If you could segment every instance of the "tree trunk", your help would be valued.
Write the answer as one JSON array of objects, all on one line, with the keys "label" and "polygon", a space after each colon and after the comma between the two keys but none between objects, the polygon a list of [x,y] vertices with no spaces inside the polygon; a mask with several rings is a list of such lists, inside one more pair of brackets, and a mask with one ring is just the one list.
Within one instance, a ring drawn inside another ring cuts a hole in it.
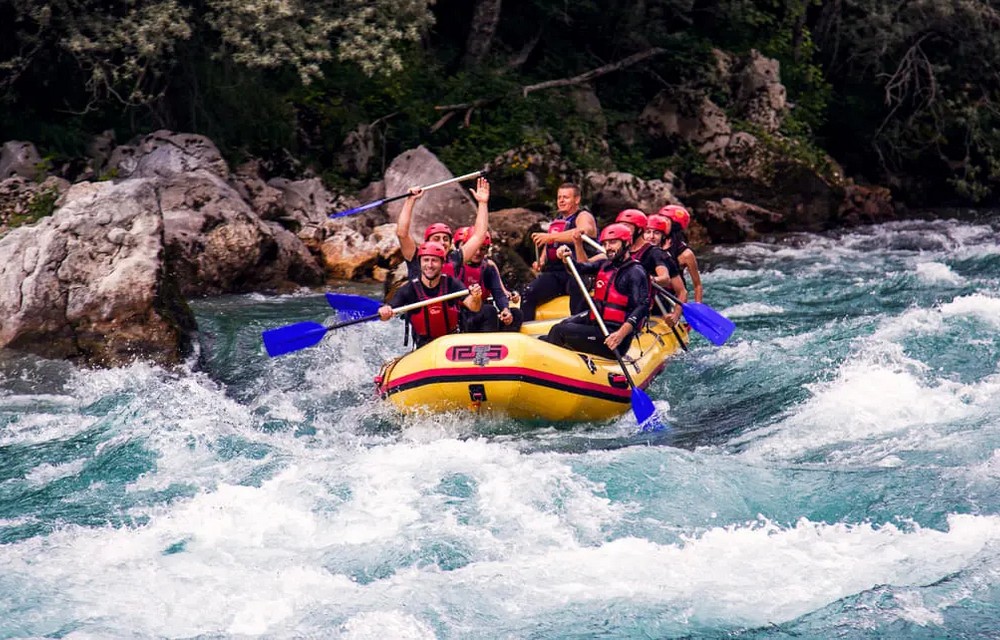
[{"label": "tree trunk", "polygon": [[474,13],[467,40],[463,62],[464,67],[469,68],[481,63],[490,50],[495,32],[500,18],[502,0],[477,0],[475,6]]}]

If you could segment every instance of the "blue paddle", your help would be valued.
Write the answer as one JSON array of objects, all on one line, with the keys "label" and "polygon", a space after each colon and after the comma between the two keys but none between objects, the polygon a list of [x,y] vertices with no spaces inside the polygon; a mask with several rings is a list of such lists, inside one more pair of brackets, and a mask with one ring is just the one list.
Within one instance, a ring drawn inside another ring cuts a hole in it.
[{"label": "blue paddle", "polygon": [[[701,303],[693,302],[683,303],[671,292],[651,280],[651,286],[676,304],[681,304],[683,316],[692,327],[715,345],[720,346],[725,343],[735,330],[736,326],[733,322],[709,306]],[[582,235],[583,240],[603,251],[602,246],[586,235]]]},{"label": "blue paddle", "polygon": [[[620,352],[616,348],[613,352],[631,389],[631,405],[635,418],[642,432],[659,431],[669,428],[667,424],[661,421],[651,400],[645,392],[638,388],[630,374]],[[571,257],[567,255],[564,261],[577,283],[604,336],[608,336],[609,332],[591,297],[587,288],[580,276]]]},{"label": "blue paddle", "polygon": [[[326,325],[315,322],[302,322],[262,332],[262,339],[269,357],[275,357],[318,344],[328,331],[380,318],[377,309],[381,306],[378,302],[359,296],[351,296],[347,294],[327,294],[329,300],[332,295],[339,302],[344,302],[346,314],[357,316],[363,312],[362,305],[367,304],[370,311],[373,307],[377,312],[333,324]],[[397,315],[429,305],[467,295],[469,290],[461,290],[392,309],[393,314]],[[367,300],[364,304],[359,300]]]},{"label": "blue paddle", "polygon": [[720,346],[724,344],[735,330],[736,326],[733,322],[709,306],[701,303],[693,302],[683,303],[671,292],[655,283],[651,283],[653,288],[676,304],[681,304],[683,316],[693,328],[715,345]]},{"label": "blue paddle", "polygon": [[376,314],[381,305],[379,302],[363,296],[341,293],[326,293],[325,296],[330,307],[338,311],[338,314],[348,318],[354,318],[366,315]]},{"label": "blue paddle", "polygon": [[[399,195],[383,198],[348,210],[329,214],[329,218],[333,218],[351,215],[377,207],[387,203],[402,199],[407,197],[411,194],[409,192]],[[486,173],[485,169],[475,172],[452,178],[428,185],[420,188],[423,191],[427,191],[441,186],[478,177]]]}]

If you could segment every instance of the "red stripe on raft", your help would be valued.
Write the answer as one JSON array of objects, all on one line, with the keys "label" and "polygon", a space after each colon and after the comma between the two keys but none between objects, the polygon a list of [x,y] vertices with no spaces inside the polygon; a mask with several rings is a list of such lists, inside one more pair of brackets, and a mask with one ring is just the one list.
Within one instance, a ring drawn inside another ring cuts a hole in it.
[{"label": "red stripe on raft", "polygon": [[[620,389],[606,385],[582,381],[577,379],[544,372],[534,369],[522,367],[491,367],[475,368],[467,368],[459,369],[449,368],[429,369],[404,376],[394,380],[383,388],[383,392],[387,392],[396,387],[418,382],[426,378],[446,378],[461,382],[475,382],[477,378],[476,374],[491,375],[503,375],[522,376],[549,381],[559,385],[579,389],[583,392],[592,391],[626,398],[630,397],[631,392],[630,388]],[[643,387],[663,368],[662,363],[652,374],[638,386]]]}]

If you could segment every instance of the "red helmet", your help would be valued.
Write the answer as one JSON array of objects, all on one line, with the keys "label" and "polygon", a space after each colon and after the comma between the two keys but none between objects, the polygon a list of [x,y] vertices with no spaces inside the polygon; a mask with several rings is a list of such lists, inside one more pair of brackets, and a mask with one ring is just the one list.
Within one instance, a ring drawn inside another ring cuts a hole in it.
[{"label": "red helmet", "polygon": [[647,215],[638,209],[625,209],[619,213],[615,221],[616,223],[620,223],[624,222],[633,224],[640,232],[646,229],[647,223]]},{"label": "red helmet", "polygon": [[441,223],[434,223],[427,227],[424,232],[424,238],[425,242],[428,241],[431,236],[438,233],[444,233],[451,237],[452,235],[452,230],[447,224]]},{"label": "red helmet", "polygon": [[489,232],[487,231],[485,235],[481,246],[484,248],[487,248],[491,246],[491,236]]},{"label": "red helmet", "polygon": [[471,234],[472,228],[468,226],[463,226],[455,230],[453,237],[453,242],[457,244],[466,242]]},{"label": "red helmet", "polygon": [[444,261],[446,257],[446,251],[444,246],[437,242],[428,241],[423,243],[418,247],[417,254],[418,257],[427,256],[434,256]]},{"label": "red helmet", "polygon": [[670,219],[662,215],[655,214],[648,217],[647,224],[647,229],[659,231],[666,235],[669,233],[671,224]]},{"label": "red helmet", "polygon": [[676,222],[685,230],[687,229],[691,219],[690,213],[683,207],[675,205],[667,205],[660,209],[658,213],[659,215],[664,216]]},{"label": "red helmet", "polygon": [[630,228],[622,224],[613,223],[603,229],[600,235],[600,242],[604,242],[608,240],[620,240],[626,244],[626,246],[632,242],[632,232]]}]

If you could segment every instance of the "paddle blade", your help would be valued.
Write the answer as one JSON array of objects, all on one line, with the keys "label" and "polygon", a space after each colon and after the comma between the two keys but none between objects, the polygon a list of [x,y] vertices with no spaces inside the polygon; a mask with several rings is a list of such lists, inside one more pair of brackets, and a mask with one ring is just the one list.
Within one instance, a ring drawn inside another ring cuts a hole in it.
[{"label": "paddle blade", "polygon": [[317,344],[327,332],[327,328],[321,324],[313,322],[303,322],[295,324],[264,331],[262,331],[262,338],[269,357],[274,357],[305,348]]},{"label": "paddle blade", "polygon": [[633,387],[631,394],[631,403],[633,412],[637,422],[642,432],[659,431],[666,429],[667,425],[661,421],[651,400],[647,394],[637,387]]},{"label": "paddle blade", "polygon": [[714,344],[719,346],[725,343],[735,330],[736,326],[733,322],[709,306],[701,303],[690,302],[683,305],[683,316],[693,328]]},{"label": "paddle blade", "polygon": [[329,214],[328,218],[334,218],[351,215],[357,213],[371,209],[384,204],[387,200],[382,199],[344,211]]},{"label": "paddle blade", "polygon": [[347,319],[353,319],[378,313],[378,310],[382,305],[378,302],[362,296],[339,293],[326,293],[326,298],[329,305],[338,312],[338,316]]}]

